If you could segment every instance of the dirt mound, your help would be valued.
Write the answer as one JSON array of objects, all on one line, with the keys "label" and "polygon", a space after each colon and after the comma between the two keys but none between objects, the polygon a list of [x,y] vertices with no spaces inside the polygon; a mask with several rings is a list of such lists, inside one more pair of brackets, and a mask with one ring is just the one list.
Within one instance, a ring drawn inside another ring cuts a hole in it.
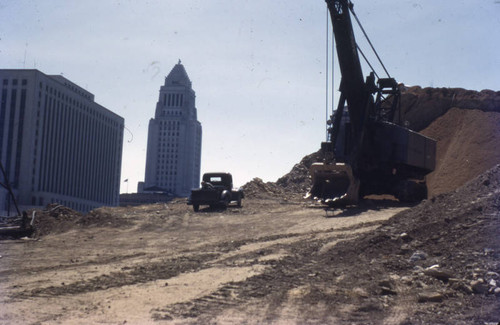
[{"label": "dirt mound", "polygon": [[418,131],[422,130],[429,126],[432,122],[452,108],[471,109],[480,110],[484,112],[493,112],[500,113],[500,92],[489,90],[476,91],[459,88],[422,88],[418,86],[415,86],[402,89],[401,108],[403,113],[404,119],[408,121],[411,129]]},{"label": "dirt mound", "polygon": [[129,224],[130,222],[115,215],[108,211],[108,208],[101,208],[90,211],[89,213],[85,215],[79,212],[58,204],[48,204],[44,210],[37,209],[29,211],[28,215],[31,216],[33,211],[35,212],[35,217],[33,225],[34,229],[33,237],[39,237],[51,234],[55,234],[65,232],[77,228],[96,226],[106,226],[115,227]]},{"label": "dirt mound", "polygon": [[[458,316],[455,303],[460,302],[461,306],[460,321],[471,323],[480,319],[491,319],[496,321],[500,319],[500,228],[500,164],[492,169],[481,175],[454,192],[437,196],[395,216],[375,231],[353,242],[341,243],[325,257],[324,263],[334,264],[341,259],[351,261],[332,273],[343,275],[342,284],[346,287],[362,286],[380,299],[369,302],[373,305],[412,303],[440,302],[439,313],[432,322],[445,324],[456,323],[452,320]],[[409,323],[425,323],[430,320],[418,310],[430,310],[427,304],[414,305],[416,311],[410,319],[404,319]]]},{"label": "dirt mound", "polygon": [[409,123],[411,128],[437,140],[437,162],[435,171],[427,176],[430,197],[456,189],[468,181],[484,172],[500,162],[500,151],[496,150],[500,145],[500,92],[485,90],[479,92],[457,88],[423,88],[417,86],[403,89],[401,103],[405,118]]},{"label": "dirt mound", "polygon": [[242,187],[246,196],[252,198],[265,198],[270,197],[286,199],[299,199],[303,197],[311,187],[311,180],[309,176],[309,169],[312,163],[322,160],[319,151],[304,157],[301,161],[294,166],[291,171],[280,178],[275,182],[263,182],[260,178],[256,178],[244,185]]},{"label": "dirt mound", "polygon": [[263,180],[259,178],[254,178],[253,180],[247,183],[241,187],[243,189],[245,197],[252,198],[259,198],[280,197],[285,195],[283,189],[278,186],[273,182],[263,182]]},{"label": "dirt mound", "polygon": [[54,233],[59,233],[67,231],[74,228],[78,221],[83,215],[79,212],[58,204],[49,204],[42,210],[38,209],[29,211],[29,216],[34,210],[35,214],[33,226],[35,230],[33,234],[34,237],[39,237]]},{"label": "dirt mound", "polygon": [[300,162],[293,167],[291,171],[282,177],[277,180],[276,185],[294,193],[300,193],[303,195],[310,189],[311,185],[311,179],[309,176],[309,169],[313,163],[321,160],[321,155],[319,151],[304,157]]},{"label": "dirt mound", "polygon": [[472,110],[466,109],[453,108],[431,123],[422,133],[437,140],[437,162],[435,171],[427,177],[430,196],[447,192],[455,189],[487,170],[500,163],[500,140],[500,112],[486,112],[476,109]]}]

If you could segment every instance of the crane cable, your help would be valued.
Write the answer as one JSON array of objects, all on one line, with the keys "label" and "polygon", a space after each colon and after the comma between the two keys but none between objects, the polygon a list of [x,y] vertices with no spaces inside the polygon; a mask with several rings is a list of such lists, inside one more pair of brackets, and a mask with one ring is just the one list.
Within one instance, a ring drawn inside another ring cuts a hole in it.
[{"label": "crane cable", "polygon": [[364,59],[367,63],[377,78],[378,79],[380,79],[377,73],[365,55],[361,49],[358,45],[357,43],[356,46],[358,50],[361,54]]},{"label": "crane cable", "polygon": [[[325,90],[326,88],[325,95],[325,125],[329,119],[329,100],[328,102],[329,94],[329,83],[328,85],[329,79],[329,32],[329,11],[327,7],[326,14],[326,58],[325,62],[326,62],[325,84]],[[329,134],[328,129],[328,127],[326,127],[326,141],[328,141]],[[332,99],[332,104],[333,102],[333,97]],[[333,84],[333,79],[332,82]]]},{"label": "crane cable", "polygon": [[[325,111],[325,121],[327,125],[326,130],[326,141],[330,141],[330,134],[328,125],[328,121],[332,118],[335,110],[335,64],[335,39],[332,33],[331,44],[331,53],[329,50],[330,42],[329,32],[330,28],[329,24],[330,20],[330,13],[327,7],[326,14],[326,56],[325,63],[326,61],[325,86],[325,100],[326,104]],[[330,56],[330,52],[331,54],[331,89],[329,89],[330,69],[329,62]],[[331,111],[329,105],[329,97],[331,93]]]},{"label": "crane cable", "polygon": [[[349,1],[349,6],[348,6],[352,14],[355,18],[359,26],[368,42],[385,72],[390,79],[391,77],[385,66],[382,61],[374,47],[370,39],[364,29],[361,23],[353,9],[353,5],[351,1]],[[368,61],[366,57],[362,54],[365,59],[370,66],[371,68],[371,64]],[[359,45],[358,47],[357,45],[358,49],[359,51]]]}]

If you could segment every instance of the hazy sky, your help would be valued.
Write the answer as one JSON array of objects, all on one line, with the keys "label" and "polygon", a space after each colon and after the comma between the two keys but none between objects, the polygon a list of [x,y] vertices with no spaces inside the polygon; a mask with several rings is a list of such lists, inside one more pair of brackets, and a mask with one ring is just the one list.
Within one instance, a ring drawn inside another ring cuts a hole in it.
[{"label": "hazy sky", "polygon": [[[128,192],[135,192],[138,181],[144,180],[148,124],[154,113],[160,87],[173,66],[181,59],[193,84],[197,97],[198,118],[203,127],[202,154],[202,171],[228,171],[233,173],[236,185],[242,185],[256,176],[272,182],[286,173],[304,156],[317,150],[325,137],[326,3],[322,0],[201,0],[113,1],[109,0],[63,1],[0,0],[0,68],[35,68],[46,74],[61,74],[94,94],[96,102],[125,118],[122,180],[129,179]],[[500,90],[500,0],[356,0],[354,9],[389,71],[400,82],[410,85]],[[357,32],[356,37],[361,47],[368,52],[361,34]],[[335,69],[335,89],[339,82],[339,70]],[[127,191],[127,183],[122,183],[121,192]],[[364,65],[364,75],[369,73]]]}]

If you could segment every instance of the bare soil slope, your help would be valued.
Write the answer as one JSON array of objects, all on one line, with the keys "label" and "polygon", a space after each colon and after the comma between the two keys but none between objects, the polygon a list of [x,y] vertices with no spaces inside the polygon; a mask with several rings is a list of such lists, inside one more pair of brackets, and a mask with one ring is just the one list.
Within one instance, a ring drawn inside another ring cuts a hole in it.
[{"label": "bare soil slope", "polygon": [[459,88],[422,88],[417,85],[412,87],[404,87],[402,91],[401,107],[403,112],[404,120],[407,120],[413,130],[420,131],[428,127],[432,122],[452,108],[457,108],[471,110],[479,110],[485,112],[495,112],[500,113],[500,92],[489,90],[476,91]]},{"label": "bare soil slope", "polygon": [[485,90],[479,92],[457,88],[423,88],[416,86],[402,90],[402,107],[404,118],[408,120],[411,128],[437,140],[437,165],[435,171],[428,176],[429,195],[432,196],[453,190],[464,184],[471,179],[500,163],[500,153],[498,149],[500,145],[500,92]]},{"label": "bare soil slope", "polygon": [[432,196],[453,190],[492,167],[500,162],[500,116],[500,112],[486,112],[479,110],[453,108],[431,123],[422,133],[437,140],[437,165],[435,171],[428,176],[429,195]]}]

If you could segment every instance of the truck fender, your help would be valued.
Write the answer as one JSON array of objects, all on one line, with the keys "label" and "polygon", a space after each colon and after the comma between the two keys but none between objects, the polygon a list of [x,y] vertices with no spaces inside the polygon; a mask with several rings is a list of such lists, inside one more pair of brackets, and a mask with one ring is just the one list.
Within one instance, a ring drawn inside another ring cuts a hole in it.
[{"label": "truck fender", "polygon": [[221,201],[226,201],[227,199],[228,203],[231,199],[231,192],[227,190],[224,190],[221,194]]}]

